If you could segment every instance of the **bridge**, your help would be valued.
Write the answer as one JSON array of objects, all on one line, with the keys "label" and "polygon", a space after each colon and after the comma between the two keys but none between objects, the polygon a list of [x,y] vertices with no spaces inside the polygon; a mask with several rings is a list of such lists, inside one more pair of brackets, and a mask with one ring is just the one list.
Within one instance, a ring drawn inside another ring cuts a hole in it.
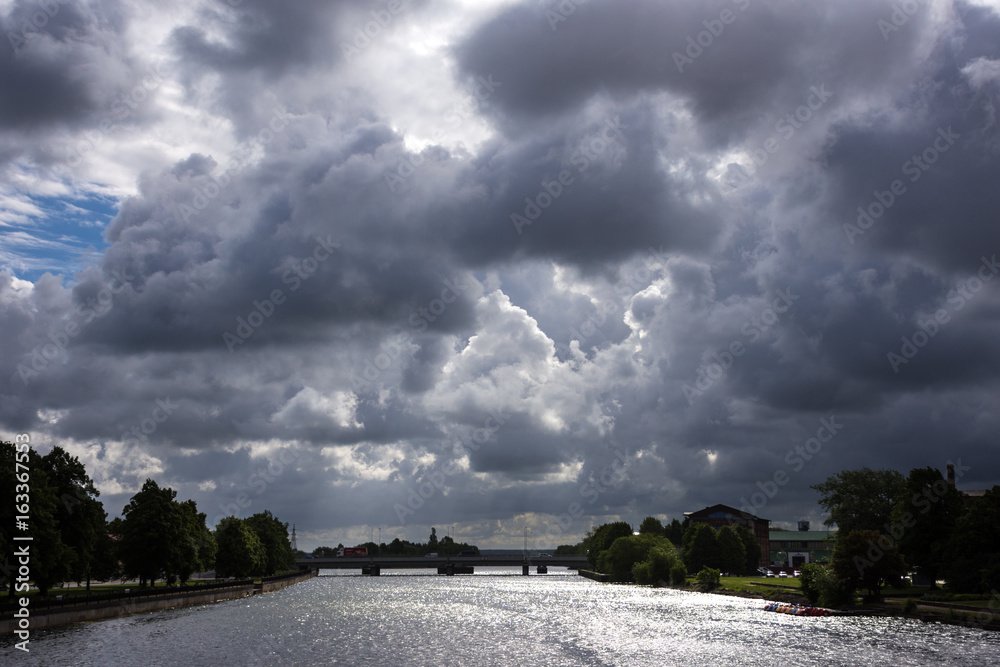
[{"label": "bridge", "polygon": [[295,561],[298,569],[355,569],[372,576],[379,576],[382,569],[434,569],[440,574],[473,574],[475,567],[521,567],[523,575],[528,575],[530,567],[536,567],[536,571],[541,574],[546,573],[549,566],[559,566],[575,569],[587,567],[588,563],[585,555],[562,555],[544,557],[516,555],[442,556],[429,557],[409,556],[385,556],[373,555],[358,557],[300,558]]}]

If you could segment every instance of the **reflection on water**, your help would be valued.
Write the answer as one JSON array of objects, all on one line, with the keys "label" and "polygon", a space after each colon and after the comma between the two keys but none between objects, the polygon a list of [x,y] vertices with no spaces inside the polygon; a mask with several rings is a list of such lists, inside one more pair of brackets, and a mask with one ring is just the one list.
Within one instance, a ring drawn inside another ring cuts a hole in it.
[{"label": "reflection on water", "polygon": [[[451,577],[390,572],[375,578],[332,572],[276,593],[204,606],[131,617],[34,634],[29,657],[14,656],[13,664],[50,665],[374,665],[813,665],[1000,665],[1000,635],[977,630],[898,619],[815,617],[807,618],[764,612],[760,601],[637,587],[598,584],[556,567],[548,575],[521,577],[519,569],[482,568],[473,576]],[[1,641],[5,665],[14,652],[11,639]]]}]

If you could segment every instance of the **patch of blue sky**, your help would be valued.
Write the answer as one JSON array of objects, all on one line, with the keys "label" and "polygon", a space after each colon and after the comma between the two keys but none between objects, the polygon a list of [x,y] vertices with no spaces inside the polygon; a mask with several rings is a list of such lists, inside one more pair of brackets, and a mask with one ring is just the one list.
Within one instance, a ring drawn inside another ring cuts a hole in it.
[{"label": "patch of blue sky", "polygon": [[117,213],[118,200],[109,196],[92,195],[77,198],[44,196],[8,198],[0,200],[0,270],[6,270],[21,279],[34,282],[46,272],[63,275],[72,282],[72,276],[88,265],[97,263],[107,244],[104,239],[104,229]]}]

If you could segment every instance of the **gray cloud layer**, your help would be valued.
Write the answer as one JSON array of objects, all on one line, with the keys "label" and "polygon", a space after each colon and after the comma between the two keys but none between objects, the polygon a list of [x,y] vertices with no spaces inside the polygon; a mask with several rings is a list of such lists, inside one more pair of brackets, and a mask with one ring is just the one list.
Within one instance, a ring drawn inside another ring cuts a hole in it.
[{"label": "gray cloud layer", "polygon": [[[174,26],[163,46],[185,100],[228,119],[240,148],[232,154],[194,154],[137,175],[137,190],[106,229],[102,260],[68,282],[49,275],[30,285],[0,273],[0,418],[5,429],[72,446],[97,474],[114,513],[150,474],[213,514],[268,508],[317,542],[361,539],[360,526],[379,525],[420,540],[429,525],[459,524],[469,539],[508,545],[525,521],[546,544],[575,540],[596,521],[680,513],[718,502],[740,506],[783,469],[791,479],[757,513],[780,522],[819,516],[811,485],[844,468],[937,466],[959,458],[972,468],[961,484],[972,489],[1000,482],[995,438],[998,317],[997,136],[1000,18],[991,10],[958,3],[924,4],[891,31],[891,7],[851,1],[828,7],[771,2],[592,2],[557,20],[560,5],[511,4],[472,26],[450,49],[456,82],[488,98],[476,109],[493,134],[472,150],[441,145],[413,148],[376,91],[397,81],[388,70],[349,92],[319,84],[353,76],[342,47],[374,9],[310,4],[277,10],[266,3],[205,6],[197,23]],[[23,137],[88,129],[142,70],[125,33],[131,11],[62,3],[51,29],[0,68],[0,136],[8,160],[45,160]],[[454,6],[406,3],[367,48],[370,55]],[[560,536],[553,522],[575,502],[585,510]],[[2,20],[6,30],[32,9],[19,3]],[[155,107],[130,122],[153,123]]]}]

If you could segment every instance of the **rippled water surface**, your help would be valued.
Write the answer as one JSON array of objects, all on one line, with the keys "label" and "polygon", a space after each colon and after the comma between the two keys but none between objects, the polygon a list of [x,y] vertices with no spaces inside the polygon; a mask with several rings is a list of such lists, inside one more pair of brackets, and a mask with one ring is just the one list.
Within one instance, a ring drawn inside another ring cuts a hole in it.
[{"label": "rippled water surface", "polygon": [[276,593],[212,605],[161,612],[36,633],[31,640],[31,655],[17,654],[8,638],[2,639],[3,664],[106,666],[111,665],[630,665],[1000,665],[1000,635],[978,630],[895,619],[849,618],[802,618],[762,611],[761,601],[629,586],[601,585],[555,567],[549,575],[521,577],[519,570],[485,568],[473,576],[445,576],[392,573],[375,578],[331,572]]}]

